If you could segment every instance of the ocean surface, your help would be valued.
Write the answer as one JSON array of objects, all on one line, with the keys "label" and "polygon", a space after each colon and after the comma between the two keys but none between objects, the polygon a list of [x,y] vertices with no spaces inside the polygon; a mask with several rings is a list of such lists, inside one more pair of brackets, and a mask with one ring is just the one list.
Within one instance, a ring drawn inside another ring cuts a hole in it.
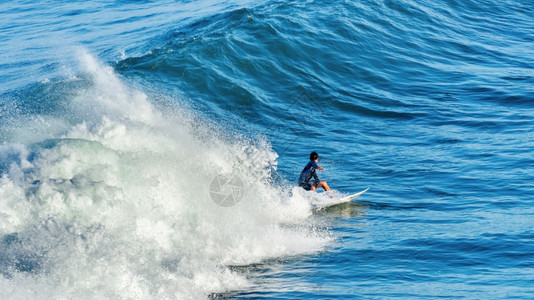
[{"label": "ocean surface", "polygon": [[[534,2],[515,0],[493,1],[482,0],[240,1],[37,1],[9,0],[0,2],[0,299],[534,299]],[[320,178],[327,181],[338,197],[371,188],[352,202],[316,212],[315,205],[329,201],[324,193],[306,192],[296,186],[298,176],[313,150],[319,152]]]}]

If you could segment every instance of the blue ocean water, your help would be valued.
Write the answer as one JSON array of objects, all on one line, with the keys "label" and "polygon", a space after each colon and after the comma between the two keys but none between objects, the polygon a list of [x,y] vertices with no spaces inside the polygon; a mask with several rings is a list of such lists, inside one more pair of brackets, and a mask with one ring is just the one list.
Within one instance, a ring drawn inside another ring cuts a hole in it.
[{"label": "blue ocean water", "polygon": [[[337,1],[18,1],[0,3],[0,299],[68,299],[75,298],[158,299],[262,299],[405,298],[530,299],[534,298],[534,4],[530,1],[421,1],[399,0]],[[340,195],[371,189],[353,202],[316,213],[311,203],[323,198],[294,187],[311,151],[319,152],[324,170],[318,174]],[[218,204],[213,193],[221,174],[231,174],[238,180],[231,193],[236,203],[227,207]]]}]

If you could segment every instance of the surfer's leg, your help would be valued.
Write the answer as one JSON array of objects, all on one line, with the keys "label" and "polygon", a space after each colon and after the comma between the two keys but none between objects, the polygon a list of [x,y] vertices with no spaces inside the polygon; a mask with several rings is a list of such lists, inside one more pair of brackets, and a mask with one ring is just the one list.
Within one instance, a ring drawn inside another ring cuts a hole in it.
[{"label": "surfer's leg", "polygon": [[318,187],[323,187],[329,194],[332,199],[333,197],[333,195],[327,183],[325,182],[327,181],[320,181]]},{"label": "surfer's leg", "polygon": [[316,191],[317,187],[320,187],[319,183],[321,182],[319,180],[315,180],[310,182],[309,183],[310,187],[312,191]]},{"label": "surfer's leg", "polygon": [[318,185],[318,187],[321,187],[325,189],[325,191],[329,191],[330,189],[327,183],[325,182],[327,181],[320,181]]}]

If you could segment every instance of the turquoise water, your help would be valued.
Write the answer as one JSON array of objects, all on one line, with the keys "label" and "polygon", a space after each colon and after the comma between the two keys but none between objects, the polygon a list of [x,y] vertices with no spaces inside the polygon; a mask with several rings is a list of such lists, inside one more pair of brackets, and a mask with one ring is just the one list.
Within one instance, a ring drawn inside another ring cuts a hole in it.
[{"label": "turquoise water", "polygon": [[[45,1],[38,4],[27,1],[7,1],[0,6],[0,299],[98,298],[139,299],[266,298],[294,299],[371,298],[404,298],[531,299],[534,295],[534,155],[534,4],[528,1],[372,1]],[[316,213],[311,204],[324,198],[293,187],[312,150],[320,153],[321,177],[340,195],[371,188],[353,202]],[[224,208],[213,201],[213,180],[222,174],[232,174],[240,181],[236,204]]]}]

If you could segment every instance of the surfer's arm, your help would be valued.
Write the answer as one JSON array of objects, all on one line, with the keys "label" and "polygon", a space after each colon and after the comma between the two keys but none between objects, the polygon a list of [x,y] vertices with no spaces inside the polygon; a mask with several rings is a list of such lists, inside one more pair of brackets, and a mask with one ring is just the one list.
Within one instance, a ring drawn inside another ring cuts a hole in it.
[{"label": "surfer's arm", "polygon": [[318,164],[314,161],[310,161],[310,162],[312,166],[313,167],[319,170],[323,171],[325,169],[321,167],[317,165]]}]

